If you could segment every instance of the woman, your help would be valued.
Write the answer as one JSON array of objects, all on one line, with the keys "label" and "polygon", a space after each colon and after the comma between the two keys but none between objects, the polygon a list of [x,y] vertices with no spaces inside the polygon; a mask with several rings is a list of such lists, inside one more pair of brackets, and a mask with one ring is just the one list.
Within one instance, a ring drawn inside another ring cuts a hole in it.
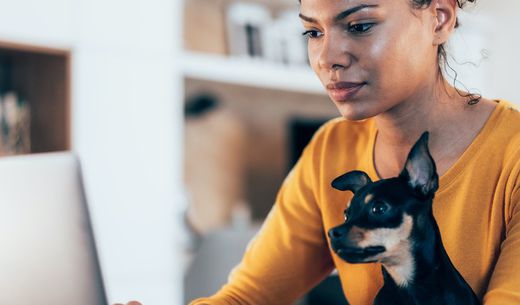
[{"label": "woman", "polygon": [[399,175],[412,145],[425,130],[430,132],[430,149],[440,175],[440,187],[434,200],[434,213],[440,228],[446,250],[455,266],[486,305],[520,304],[520,164],[520,113],[507,102],[490,100],[458,91],[445,80],[439,67],[443,66],[444,45],[457,25],[457,8],[464,6],[465,0],[301,0],[300,16],[306,29],[310,62],[343,117],[325,124],[317,133],[282,186],[276,202],[260,233],[249,246],[241,263],[231,274],[229,283],[213,297],[195,300],[192,304],[290,304],[337,268],[347,300],[354,305],[370,305],[382,284],[380,265],[374,264],[351,265],[341,260],[331,250],[325,232],[343,222],[343,212],[352,194],[333,190],[329,183],[338,176],[353,169],[364,170],[375,180]]}]

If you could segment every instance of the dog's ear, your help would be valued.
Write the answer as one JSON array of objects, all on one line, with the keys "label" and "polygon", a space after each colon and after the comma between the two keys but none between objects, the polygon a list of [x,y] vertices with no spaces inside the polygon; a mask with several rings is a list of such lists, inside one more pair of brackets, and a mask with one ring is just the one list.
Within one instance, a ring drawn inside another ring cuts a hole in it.
[{"label": "dog's ear", "polygon": [[352,171],[347,173],[340,176],[333,180],[331,184],[333,188],[343,191],[349,190],[355,193],[364,186],[372,182],[368,175],[362,171]]},{"label": "dog's ear", "polygon": [[422,196],[431,196],[438,188],[438,175],[437,175],[435,162],[430,154],[428,147],[429,132],[424,132],[417,142],[413,146],[409,154],[404,168],[400,175],[401,177],[405,179],[410,186]]}]

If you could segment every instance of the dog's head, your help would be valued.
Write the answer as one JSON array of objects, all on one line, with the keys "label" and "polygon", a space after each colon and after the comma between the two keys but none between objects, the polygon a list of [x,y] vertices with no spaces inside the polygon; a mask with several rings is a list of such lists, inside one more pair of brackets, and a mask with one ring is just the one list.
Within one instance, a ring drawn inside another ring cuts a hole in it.
[{"label": "dog's head", "polygon": [[351,263],[380,262],[388,264],[399,257],[400,252],[410,248],[412,228],[426,225],[434,194],[438,187],[438,177],[435,164],[428,150],[428,134],[426,131],[411,149],[403,170],[398,177],[372,182],[366,173],[361,171],[351,171],[335,179],[332,183],[333,188],[343,191],[352,191],[354,195],[348,207],[345,211],[345,222],[340,225],[329,230],[328,234],[330,238],[332,249],[343,259]]}]

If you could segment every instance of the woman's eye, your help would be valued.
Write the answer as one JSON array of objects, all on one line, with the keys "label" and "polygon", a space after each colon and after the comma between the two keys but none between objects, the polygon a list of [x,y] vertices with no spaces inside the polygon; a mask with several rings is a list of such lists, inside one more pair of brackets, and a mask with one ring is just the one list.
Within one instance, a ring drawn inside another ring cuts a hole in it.
[{"label": "woman's eye", "polygon": [[321,32],[314,30],[310,30],[303,32],[302,35],[307,37],[308,38],[312,39],[317,38],[323,35]]},{"label": "woman's eye", "polygon": [[371,210],[374,215],[381,215],[385,214],[388,210],[389,209],[389,205],[387,203],[381,202],[375,202]]},{"label": "woman's eye", "polygon": [[372,23],[361,23],[357,24],[349,25],[347,31],[348,29],[348,32],[356,34],[361,34],[366,33],[376,24]]}]

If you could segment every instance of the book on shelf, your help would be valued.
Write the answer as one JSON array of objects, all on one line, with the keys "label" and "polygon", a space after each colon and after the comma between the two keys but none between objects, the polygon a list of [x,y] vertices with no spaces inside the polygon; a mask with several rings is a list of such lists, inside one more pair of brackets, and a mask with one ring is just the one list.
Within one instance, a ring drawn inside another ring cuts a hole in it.
[{"label": "book on shelf", "polygon": [[9,59],[4,57],[0,59],[0,156],[23,154],[30,153],[31,149],[30,128],[30,105],[21,97],[19,93],[13,89],[12,80],[12,64]]},{"label": "book on shelf", "polygon": [[223,55],[238,58],[252,59],[286,65],[303,66],[308,65],[306,39],[302,36],[303,28],[298,17],[298,11],[297,7],[275,9],[264,3],[241,1],[213,0],[191,0],[186,3],[184,18],[184,47],[190,51]]},{"label": "book on shelf", "polygon": [[305,65],[307,62],[307,51],[305,39],[302,35],[303,28],[298,18],[298,13],[297,9],[289,9],[278,11],[276,15],[271,13],[267,6],[257,3],[234,2],[227,7],[227,33],[230,55],[239,57],[260,58],[269,61],[289,65]]},{"label": "book on shelf", "polygon": [[30,108],[27,102],[19,98],[19,95],[13,91],[4,93],[0,98],[0,156],[23,154],[30,153],[31,149],[30,132]]}]

